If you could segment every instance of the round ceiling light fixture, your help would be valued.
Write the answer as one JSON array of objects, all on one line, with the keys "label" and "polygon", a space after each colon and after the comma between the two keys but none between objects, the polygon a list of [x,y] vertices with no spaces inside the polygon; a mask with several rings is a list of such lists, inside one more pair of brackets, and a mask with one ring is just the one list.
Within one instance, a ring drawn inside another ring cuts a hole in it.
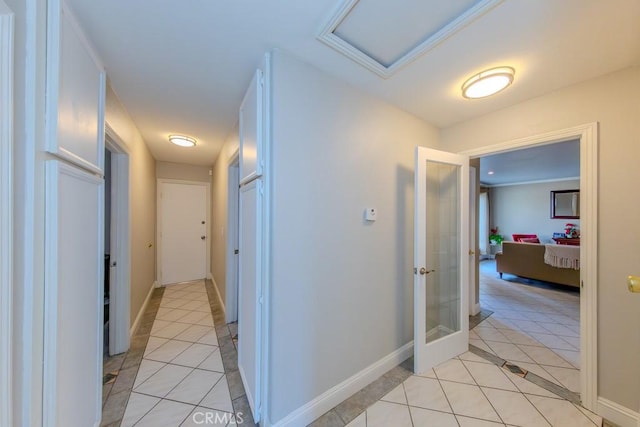
[{"label": "round ceiling light fixture", "polygon": [[182,135],[170,135],[169,137],[169,141],[174,144],[183,147],[194,147],[196,144],[196,140],[193,138]]},{"label": "round ceiling light fixture", "polygon": [[513,82],[515,71],[512,67],[503,66],[486,70],[473,76],[464,82],[462,86],[462,94],[465,98],[472,99],[487,97],[501,91],[507,87]]}]

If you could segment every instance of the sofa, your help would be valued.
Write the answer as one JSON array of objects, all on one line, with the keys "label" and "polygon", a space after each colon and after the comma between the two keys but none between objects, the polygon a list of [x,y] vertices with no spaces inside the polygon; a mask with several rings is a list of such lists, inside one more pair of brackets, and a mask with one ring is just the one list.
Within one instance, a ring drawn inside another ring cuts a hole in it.
[{"label": "sofa", "polygon": [[533,279],[560,284],[579,287],[580,281],[580,270],[564,268],[557,268],[547,264],[544,262],[545,244],[517,242],[509,242],[505,241],[502,245],[502,252],[496,254],[496,269],[502,279],[503,273],[512,274],[523,277]]}]

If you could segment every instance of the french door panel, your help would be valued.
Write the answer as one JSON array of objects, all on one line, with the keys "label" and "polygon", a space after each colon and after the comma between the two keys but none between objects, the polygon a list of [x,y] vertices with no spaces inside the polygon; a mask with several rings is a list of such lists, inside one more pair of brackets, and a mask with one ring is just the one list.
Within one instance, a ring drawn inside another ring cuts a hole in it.
[{"label": "french door panel", "polygon": [[97,176],[56,160],[46,162],[45,287],[45,310],[44,333],[45,354],[44,367],[44,412],[43,425],[48,426],[71,427],[95,426],[100,425],[102,378],[103,261],[103,179]]},{"label": "french door panel", "polygon": [[260,364],[261,326],[262,306],[261,302],[262,290],[262,186],[261,180],[254,180],[240,188],[239,273],[238,335],[238,367],[246,392],[253,416],[256,421],[260,420]]},{"label": "french door panel", "polygon": [[415,178],[414,295],[414,338],[415,372],[420,373],[468,350],[468,319],[469,241],[469,166],[467,157],[421,147],[416,148]]}]

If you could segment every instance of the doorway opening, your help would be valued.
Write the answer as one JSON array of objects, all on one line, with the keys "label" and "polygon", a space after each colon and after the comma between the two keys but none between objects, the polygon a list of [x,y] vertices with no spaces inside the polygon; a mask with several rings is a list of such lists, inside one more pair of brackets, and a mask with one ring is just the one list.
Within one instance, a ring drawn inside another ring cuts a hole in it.
[{"label": "doorway opening", "polygon": [[[574,274],[573,287],[537,282],[516,274],[505,275],[500,279],[496,261],[491,259],[480,261],[480,286],[478,294],[481,307],[495,312],[470,334],[470,343],[532,372],[574,393],[587,409],[595,410],[596,396],[596,338],[597,264],[596,260],[597,234],[596,202],[597,198],[597,122],[544,135],[531,137],[466,152],[473,159],[483,160],[500,153],[526,153],[535,148],[550,150],[565,148],[573,142],[579,162],[578,171],[575,181],[560,180],[523,184],[528,186],[518,203],[507,197],[519,192],[516,186],[494,186],[486,200],[488,207],[489,234],[505,237],[505,242],[488,242],[484,258],[505,257],[516,248],[534,249],[544,255],[546,245],[555,246],[554,236],[559,238],[567,223],[579,224],[581,235],[579,246],[567,251],[576,254],[580,270]],[[579,219],[550,219],[549,187],[560,184],[574,186],[582,193]],[[510,221],[531,215],[533,210],[539,210],[545,218],[542,223],[527,229],[513,228]],[[513,242],[513,234],[535,234],[538,241]],[[534,185],[545,191],[543,203],[534,197]],[[477,223],[480,235],[482,227],[483,208],[479,206]],[[526,207],[523,200],[538,200],[537,207]],[[540,255],[540,268],[544,268],[544,256]],[[528,159],[539,167],[542,163]],[[542,162],[551,162],[549,157]],[[525,264],[533,262],[528,258]],[[486,178],[481,174],[481,181]]]},{"label": "doorway opening", "polygon": [[107,124],[105,143],[105,209],[104,216],[105,220],[104,277],[104,332],[105,357],[123,353],[129,349],[130,331],[130,226],[129,203],[129,155],[124,145]]},{"label": "doorway opening", "polygon": [[228,208],[227,217],[227,228],[228,232],[227,236],[226,255],[226,276],[225,280],[226,284],[225,319],[227,323],[237,322],[238,318],[238,299],[239,277],[239,193],[240,183],[239,160],[239,153],[237,152],[231,159],[228,168],[228,181],[227,204]]}]

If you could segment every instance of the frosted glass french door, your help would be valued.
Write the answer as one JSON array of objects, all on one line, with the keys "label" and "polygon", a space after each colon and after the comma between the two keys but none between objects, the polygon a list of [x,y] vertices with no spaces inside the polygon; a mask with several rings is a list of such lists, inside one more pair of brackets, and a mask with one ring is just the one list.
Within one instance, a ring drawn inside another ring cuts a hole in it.
[{"label": "frosted glass french door", "polygon": [[422,373],[436,365],[466,351],[468,347],[468,308],[469,194],[469,174],[468,157],[425,148],[417,147],[415,158],[415,166],[414,307],[414,339],[415,373]]}]

